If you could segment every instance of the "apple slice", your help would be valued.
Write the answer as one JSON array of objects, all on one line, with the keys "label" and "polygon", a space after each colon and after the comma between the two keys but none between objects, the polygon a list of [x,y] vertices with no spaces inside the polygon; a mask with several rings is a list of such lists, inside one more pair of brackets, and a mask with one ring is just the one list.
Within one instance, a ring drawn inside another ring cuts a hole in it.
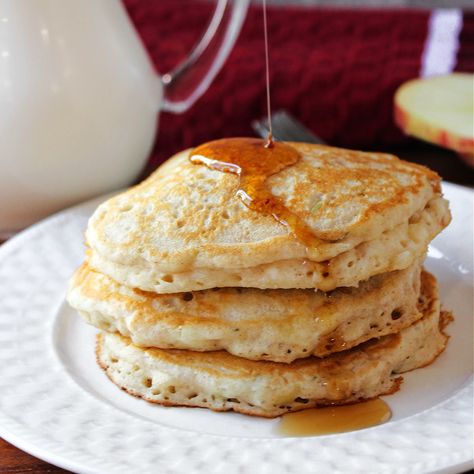
[{"label": "apple slice", "polygon": [[465,73],[453,73],[453,74],[409,81],[402,85],[395,94],[395,121],[405,133],[427,141],[456,151],[471,161],[474,157],[474,106],[473,101],[474,75]]}]

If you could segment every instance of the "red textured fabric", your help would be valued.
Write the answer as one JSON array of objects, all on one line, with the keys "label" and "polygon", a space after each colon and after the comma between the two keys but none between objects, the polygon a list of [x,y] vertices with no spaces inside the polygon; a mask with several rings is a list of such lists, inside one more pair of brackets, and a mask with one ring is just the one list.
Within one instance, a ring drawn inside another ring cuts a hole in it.
[{"label": "red textured fabric", "polygon": [[[379,148],[399,142],[403,137],[394,124],[392,117],[393,93],[401,83],[418,75],[428,24],[429,12],[413,10],[360,10],[296,7],[268,7],[272,110],[286,109],[330,144],[359,148]],[[250,122],[265,115],[264,45],[261,7],[251,6],[239,39],[227,62],[206,94],[188,111],[181,115],[163,113],[160,118],[159,135],[149,163],[152,168],[178,150],[215,138],[226,136],[253,135]],[[200,35],[211,13],[212,3],[195,0],[123,0],[159,72],[163,73],[175,66],[186,54]]]},{"label": "red textured fabric", "polygon": [[460,36],[460,45],[457,57],[457,63],[455,69],[458,71],[474,73],[474,11],[466,11],[463,15],[463,25]]}]

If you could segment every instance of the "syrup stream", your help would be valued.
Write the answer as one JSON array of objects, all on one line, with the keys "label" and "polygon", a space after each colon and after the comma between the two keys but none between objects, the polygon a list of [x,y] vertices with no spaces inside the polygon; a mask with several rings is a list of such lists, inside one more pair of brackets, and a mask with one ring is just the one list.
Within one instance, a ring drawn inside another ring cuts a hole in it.
[{"label": "syrup stream", "polygon": [[264,33],[265,55],[266,86],[267,112],[267,116],[269,131],[266,142],[264,146],[267,148],[273,147],[273,135],[272,131],[271,108],[270,88],[269,67],[269,57],[268,36],[267,17],[266,0],[263,0],[263,17]]}]

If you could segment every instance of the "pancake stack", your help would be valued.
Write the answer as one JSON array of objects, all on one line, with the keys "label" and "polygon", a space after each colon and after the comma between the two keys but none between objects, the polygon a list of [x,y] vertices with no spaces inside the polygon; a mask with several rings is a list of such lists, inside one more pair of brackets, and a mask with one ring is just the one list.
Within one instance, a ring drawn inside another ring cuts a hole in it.
[{"label": "pancake stack", "polygon": [[[447,337],[442,330],[448,319],[441,313],[436,279],[421,267],[429,243],[450,221],[448,203],[441,195],[439,175],[427,169],[386,154],[357,152],[318,145],[277,143],[275,147],[291,147],[299,157],[293,164],[266,175],[264,185],[272,197],[311,232],[311,246],[276,213],[261,212],[248,204],[257,197],[247,195],[240,189],[245,170],[214,169],[206,146],[200,148],[204,164],[192,163],[189,150],[172,157],[144,182],[100,205],[90,220],[86,235],[88,248],[86,260],[71,280],[67,301],[91,324],[102,330],[97,339],[97,360],[112,381],[131,394],[159,404],[205,407],[221,411],[230,410],[266,418],[315,406],[349,403],[394,392],[402,380],[397,374],[428,364],[445,348]],[[219,147],[236,146],[239,139],[218,141]],[[253,160],[262,159],[257,147]]]}]

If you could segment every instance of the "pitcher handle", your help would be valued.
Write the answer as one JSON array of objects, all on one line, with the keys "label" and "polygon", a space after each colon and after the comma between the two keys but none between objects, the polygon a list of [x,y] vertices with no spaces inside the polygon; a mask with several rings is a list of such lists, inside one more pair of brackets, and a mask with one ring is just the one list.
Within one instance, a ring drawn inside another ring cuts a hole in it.
[{"label": "pitcher handle", "polygon": [[162,110],[174,113],[181,113],[188,109],[205,93],[227,58],[237,38],[247,11],[249,0],[218,0],[214,13],[204,34],[192,50],[187,58],[171,71],[163,75],[161,79],[164,86],[164,98],[162,106]]}]

